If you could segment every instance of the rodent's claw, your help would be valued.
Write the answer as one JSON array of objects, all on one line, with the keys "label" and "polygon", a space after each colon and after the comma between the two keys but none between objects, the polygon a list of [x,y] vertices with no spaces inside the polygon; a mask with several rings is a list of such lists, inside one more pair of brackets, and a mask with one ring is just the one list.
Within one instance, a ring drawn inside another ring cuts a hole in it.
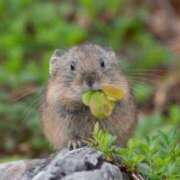
[{"label": "rodent's claw", "polygon": [[68,149],[70,150],[77,149],[83,146],[83,143],[79,140],[70,140],[68,143]]}]

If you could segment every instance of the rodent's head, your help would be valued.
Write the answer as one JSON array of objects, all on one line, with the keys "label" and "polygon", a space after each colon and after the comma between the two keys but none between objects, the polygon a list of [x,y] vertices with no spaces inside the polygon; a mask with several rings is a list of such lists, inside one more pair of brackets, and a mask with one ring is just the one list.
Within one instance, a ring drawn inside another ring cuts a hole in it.
[{"label": "rodent's head", "polygon": [[101,88],[101,84],[104,83],[118,84],[125,90],[125,94],[129,94],[128,84],[125,78],[122,74],[120,70],[116,56],[114,52],[110,50],[107,50],[97,45],[89,44],[84,45],[76,46],[63,53],[58,50],[57,49],[51,58],[50,63],[50,79],[48,89],[47,97],[48,102],[56,103],[58,101],[66,105],[75,103],[76,104],[81,103],[81,97],[82,93],[88,90],[97,90]]}]

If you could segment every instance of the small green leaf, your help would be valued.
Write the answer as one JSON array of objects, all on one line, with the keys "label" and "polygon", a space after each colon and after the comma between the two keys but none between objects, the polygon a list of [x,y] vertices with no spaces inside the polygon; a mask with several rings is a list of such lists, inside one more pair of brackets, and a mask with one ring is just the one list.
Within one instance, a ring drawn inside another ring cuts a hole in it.
[{"label": "small green leaf", "polygon": [[90,101],[93,94],[93,91],[88,91],[82,95],[82,102],[87,106],[89,106]]}]

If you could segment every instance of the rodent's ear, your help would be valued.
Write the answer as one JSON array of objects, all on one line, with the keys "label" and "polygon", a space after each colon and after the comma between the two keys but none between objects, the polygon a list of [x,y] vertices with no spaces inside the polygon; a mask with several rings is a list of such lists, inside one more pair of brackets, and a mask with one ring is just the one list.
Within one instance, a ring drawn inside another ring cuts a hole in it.
[{"label": "rodent's ear", "polygon": [[49,75],[51,76],[55,73],[58,66],[57,65],[58,61],[59,61],[62,54],[62,51],[60,49],[56,49],[50,59],[49,64]]},{"label": "rodent's ear", "polygon": [[116,59],[116,54],[112,48],[110,47],[104,47],[105,50],[108,54],[110,58],[115,59]]}]

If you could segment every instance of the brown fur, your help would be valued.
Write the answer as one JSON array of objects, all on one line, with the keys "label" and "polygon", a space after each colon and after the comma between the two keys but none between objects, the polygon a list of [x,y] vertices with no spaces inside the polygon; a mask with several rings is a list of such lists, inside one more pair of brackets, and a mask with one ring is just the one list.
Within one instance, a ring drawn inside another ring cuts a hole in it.
[{"label": "brown fur", "polygon": [[[118,136],[118,144],[124,145],[132,133],[136,123],[136,116],[134,104],[131,96],[128,83],[119,66],[114,52],[105,49],[97,45],[87,44],[72,48],[62,54],[56,52],[51,59],[51,64],[50,77],[42,107],[42,123],[44,132],[50,143],[52,143],[55,148],[61,148],[67,145],[68,142],[72,140],[80,140],[87,139],[91,134],[94,125],[97,120],[92,116],[89,110],[81,101],[81,96],[83,92],[88,90],[89,88],[86,83],[89,78],[95,83],[92,89],[99,89],[101,83],[107,83],[118,84],[124,89],[125,95],[122,101],[117,104],[110,117],[99,121],[101,127],[110,131],[114,135]],[[104,61],[106,67],[102,68],[100,65],[101,61]],[[70,68],[71,64],[75,65],[75,69],[73,72]]]}]

